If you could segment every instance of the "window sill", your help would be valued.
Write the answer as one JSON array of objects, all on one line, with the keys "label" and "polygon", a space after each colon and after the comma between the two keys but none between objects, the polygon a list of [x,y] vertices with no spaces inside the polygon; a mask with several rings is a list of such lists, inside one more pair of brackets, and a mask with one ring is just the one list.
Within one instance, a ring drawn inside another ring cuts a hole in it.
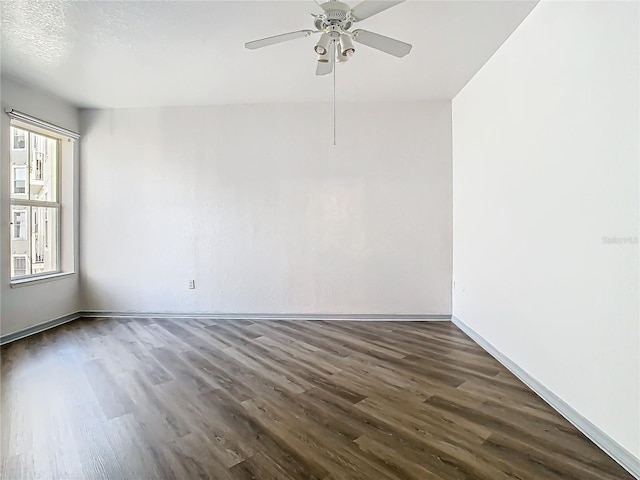
[{"label": "window sill", "polygon": [[75,272],[64,272],[58,273],[45,275],[34,277],[12,280],[10,283],[11,288],[18,288],[53,281],[72,276],[76,274]]}]

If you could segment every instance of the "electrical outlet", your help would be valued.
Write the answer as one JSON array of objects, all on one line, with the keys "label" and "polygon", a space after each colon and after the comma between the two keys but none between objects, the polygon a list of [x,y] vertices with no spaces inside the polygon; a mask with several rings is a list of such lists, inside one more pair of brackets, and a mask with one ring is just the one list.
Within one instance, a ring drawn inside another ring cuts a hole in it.
[{"label": "electrical outlet", "polygon": [[188,288],[191,289],[195,289],[195,280],[189,280],[188,284]]}]

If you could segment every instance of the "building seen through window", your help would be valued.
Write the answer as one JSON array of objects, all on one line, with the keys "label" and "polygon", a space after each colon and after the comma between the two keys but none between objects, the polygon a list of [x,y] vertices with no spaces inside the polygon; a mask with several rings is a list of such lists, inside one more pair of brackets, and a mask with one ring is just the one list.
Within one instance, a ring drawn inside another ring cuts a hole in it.
[{"label": "building seen through window", "polygon": [[22,128],[11,126],[11,217],[11,277],[16,278],[55,272],[59,271],[59,218],[60,208],[58,187],[59,175],[59,139],[51,137]]}]

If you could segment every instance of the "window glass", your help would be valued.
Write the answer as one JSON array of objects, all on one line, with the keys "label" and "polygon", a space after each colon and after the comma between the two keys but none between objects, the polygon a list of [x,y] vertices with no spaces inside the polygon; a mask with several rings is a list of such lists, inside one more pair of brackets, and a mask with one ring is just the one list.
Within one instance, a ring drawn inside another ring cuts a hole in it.
[{"label": "window glass", "polygon": [[59,158],[60,140],[22,128],[11,127],[12,147],[10,154],[12,177],[11,202],[11,232],[12,278],[58,272],[60,268],[59,254],[60,250],[60,208],[58,188],[59,178]]},{"label": "window glass", "polygon": [[55,202],[57,198],[57,160],[58,140],[33,133],[30,133],[31,139],[30,165],[29,198],[32,200],[43,200],[48,199]]}]

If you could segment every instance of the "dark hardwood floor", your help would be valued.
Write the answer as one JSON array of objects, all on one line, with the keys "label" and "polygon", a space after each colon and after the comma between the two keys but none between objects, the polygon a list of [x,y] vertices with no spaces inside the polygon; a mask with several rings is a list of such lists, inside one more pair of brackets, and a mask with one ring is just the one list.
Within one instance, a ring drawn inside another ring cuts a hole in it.
[{"label": "dark hardwood floor", "polygon": [[577,480],[632,479],[628,474],[450,322],[420,323],[158,319],[83,319],[4,346],[1,351],[2,479],[272,479],[336,480],[341,479],[403,480],[408,479],[573,479]]}]

